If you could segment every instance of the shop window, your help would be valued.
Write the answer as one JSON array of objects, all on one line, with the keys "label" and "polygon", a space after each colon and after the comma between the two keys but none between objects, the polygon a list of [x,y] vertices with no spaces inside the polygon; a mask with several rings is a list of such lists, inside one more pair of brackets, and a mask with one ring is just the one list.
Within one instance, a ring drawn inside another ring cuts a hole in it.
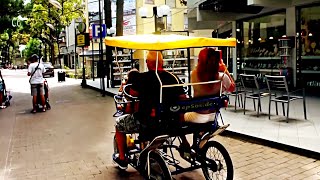
[{"label": "shop window", "polygon": [[301,61],[298,61],[298,65],[297,65],[300,70],[301,74],[298,74],[300,81],[301,86],[308,86],[308,91],[318,93],[320,86],[320,75],[319,77],[320,71],[320,30],[319,32],[320,24],[320,6],[315,6],[313,7],[302,8],[300,11],[300,24],[297,25],[300,26],[300,31],[297,32],[297,37],[301,36],[300,37],[300,48],[297,54],[298,58],[301,57]]},{"label": "shop window", "polygon": [[236,31],[237,35],[238,56],[237,61],[237,67],[239,73],[254,74],[262,81],[265,74],[279,75],[279,70],[283,65],[282,61],[280,56],[279,39],[286,35],[286,25],[285,12],[279,13],[260,17],[248,20],[238,22]]},{"label": "shop window", "polygon": [[285,13],[278,13],[280,14],[275,14],[262,17],[250,20],[243,22],[243,47],[242,51],[243,57],[275,57],[279,56],[278,43],[278,39],[282,37],[282,36],[286,34],[285,19]]},{"label": "shop window", "polygon": [[311,7],[309,8],[305,8],[301,9],[301,33],[302,47],[302,51],[301,55],[303,56],[307,56],[314,55],[320,56],[320,34],[319,30],[320,26],[320,7]]}]

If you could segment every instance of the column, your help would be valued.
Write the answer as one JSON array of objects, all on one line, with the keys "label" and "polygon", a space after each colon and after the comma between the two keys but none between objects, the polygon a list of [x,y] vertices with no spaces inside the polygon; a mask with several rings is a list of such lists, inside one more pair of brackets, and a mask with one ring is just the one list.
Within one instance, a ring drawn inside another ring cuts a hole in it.
[{"label": "column", "polygon": [[[233,68],[232,66],[233,71],[233,75],[234,79],[237,79],[237,47],[235,47],[234,49],[233,47],[232,54],[232,58],[233,64],[232,62]],[[235,38],[236,38],[236,21],[232,21],[232,37]]]},{"label": "column", "polygon": [[[286,30],[287,36],[291,36],[295,37],[296,35],[296,8],[294,7],[288,7],[290,8],[286,8]],[[293,84],[295,88],[297,83],[296,80],[297,80],[296,61],[296,47],[295,47],[291,49],[291,56],[290,61],[288,65],[290,67],[292,67],[293,71]]]}]

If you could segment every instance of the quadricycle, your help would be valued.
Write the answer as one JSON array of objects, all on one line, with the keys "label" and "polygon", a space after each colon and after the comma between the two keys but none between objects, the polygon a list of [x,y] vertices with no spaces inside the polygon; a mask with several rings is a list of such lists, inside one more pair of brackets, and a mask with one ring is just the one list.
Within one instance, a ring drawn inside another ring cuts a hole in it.
[{"label": "quadricycle", "polygon": [[[228,103],[228,97],[222,93],[222,83],[220,80],[204,82],[194,83],[187,82],[182,84],[177,84],[163,85],[156,69],[156,74],[158,78],[160,86],[160,93],[157,111],[157,116],[149,119],[153,122],[153,127],[148,127],[134,133],[128,133],[126,136],[127,147],[126,148],[126,156],[131,166],[138,170],[145,179],[156,179],[162,180],[173,179],[173,176],[181,173],[198,169],[202,169],[204,177],[209,180],[218,179],[232,180],[234,174],[232,161],[228,152],[222,144],[214,140],[214,137],[224,131],[230,125],[224,123],[219,109],[226,107]],[[151,50],[160,51],[187,48],[216,47],[234,47],[237,41],[233,38],[225,39],[183,36],[179,35],[130,35],[132,36],[108,37],[105,40],[106,45],[118,48],[122,48],[140,50]],[[162,103],[162,92],[164,88],[169,88],[179,86],[188,87],[186,91],[190,92],[193,85],[209,84],[211,83],[220,83],[220,94],[217,96],[209,96],[198,98],[192,98],[192,95],[188,98],[169,104]],[[139,96],[135,97],[129,93],[131,85],[129,84],[124,86],[123,91],[114,97],[116,112],[113,116],[118,118],[126,115],[125,109],[129,106],[133,107],[140,101]],[[182,123],[174,117],[184,113],[202,111],[205,110],[210,110],[215,112],[215,119],[206,123]],[[181,137],[187,135],[193,135],[193,144],[191,147],[192,153],[188,156],[180,156],[176,152],[179,148],[182,141]],[[116,135],[114,138],[114,156],[117,156],[118,150]],[[119,70],[121,74],[121,68],[119,65]],[[182,159],[185,162],[181,163]]]}]

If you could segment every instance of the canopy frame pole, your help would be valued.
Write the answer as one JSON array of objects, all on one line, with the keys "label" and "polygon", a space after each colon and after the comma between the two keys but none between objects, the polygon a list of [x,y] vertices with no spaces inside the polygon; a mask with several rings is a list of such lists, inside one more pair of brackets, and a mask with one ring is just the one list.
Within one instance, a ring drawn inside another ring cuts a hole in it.
[{"label": "canopy frame pole", "polygon": [[156,71],[155,72],[160,84],[160,103],[162,103],[162,89],[163,85],[158,73],[158,64],[159,60],[158,57],[159,53],[158,55],[159,51],[157,51],[156,62]]}]

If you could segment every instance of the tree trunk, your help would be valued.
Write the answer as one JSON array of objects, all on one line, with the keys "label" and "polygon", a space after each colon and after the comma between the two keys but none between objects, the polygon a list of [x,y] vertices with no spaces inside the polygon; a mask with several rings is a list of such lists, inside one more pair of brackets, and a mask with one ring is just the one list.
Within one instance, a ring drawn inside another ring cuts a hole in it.
[{"label": "tree trunk", "polygon": [[117,7],[116,12],[116,36],[123,36],[123,16],[124,12],[123,8],[124,4],[124,0],[117,0],[116,3],[116,9]]},{"label": "tree trunk", "polygon": [[104,0],[104,4],[105,16],[105,23],[107,28],[113,27],[112,26],[112,17],[111,4],[111,0]]}]

